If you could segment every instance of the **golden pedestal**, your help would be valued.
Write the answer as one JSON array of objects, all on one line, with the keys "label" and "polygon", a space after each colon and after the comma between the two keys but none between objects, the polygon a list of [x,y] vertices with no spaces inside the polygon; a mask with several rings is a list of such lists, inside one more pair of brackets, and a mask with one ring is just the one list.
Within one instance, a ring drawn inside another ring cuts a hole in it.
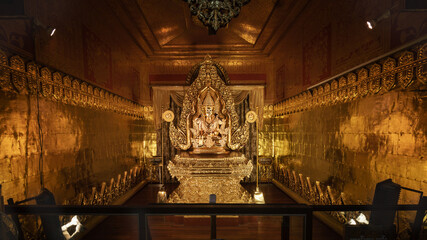
[{"label": "golden pedestal", "polygon": [[184,152],[175,156],[174,160],[169,162],[168,169],[171,175],[179,180],[180,184],[176,190],[172,192],[168,200],[169,203],[209,203],[209,198],[210,194],[216,194],[216,203],[252,203],[252,196],[240,185],[240,181],[246,176],[250,175],[254,164],[241,154],[235,152],[223,155],[195,155]]}]

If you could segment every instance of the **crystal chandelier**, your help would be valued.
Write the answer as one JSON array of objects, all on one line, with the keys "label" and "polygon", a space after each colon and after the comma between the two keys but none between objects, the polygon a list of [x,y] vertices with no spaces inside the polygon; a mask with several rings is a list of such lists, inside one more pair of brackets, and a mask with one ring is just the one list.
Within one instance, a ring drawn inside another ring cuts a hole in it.
[{"label": "crystal chandelier", "polygon": [[209,34],[215,34],[220,27],[224,27],[230,22],[233,17],[237,17],[239,15],[241,7],[249,2],[251,0],[184,0],[189,4],[190,10],[192,15],[197,16],[200,21],[209,28]]}]

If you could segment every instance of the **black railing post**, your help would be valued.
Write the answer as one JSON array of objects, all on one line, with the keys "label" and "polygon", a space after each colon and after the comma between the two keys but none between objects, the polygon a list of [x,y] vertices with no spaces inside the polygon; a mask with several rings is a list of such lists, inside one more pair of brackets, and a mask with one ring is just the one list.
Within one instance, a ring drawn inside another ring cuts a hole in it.
[{"label": "black railing post", "polygon": [[282,218],[281,235],[281,239],[284,240],[289,240],[290,238],[290,217],[288,216],[283,216]]},{"label": "black railing post", "polygon": [[[23,240],[25,239],[24,236],[22,229],[21,224],[19,220],[18,214],[14,213],[11,213],[12,220],[14,221],[16,226],[18,230],[18,238],[19,240]],[[13,198],[9,198],[7,201],[9,206],[16,206],[15,202],[14,202]]]},{"label": "black railing post", "polygon": [[308,240],[312,240],[312,233],[313,227],[312,223],[313,219],[313,213],[312,208],[308,208],[305,217],[305,239]]},{"label": "black railing post", "polygon": [[419,237],[421,231],[423,219],[426,211],[427,203],[427,197],[422,197],[419,203],[419,208],[417,211],[415,219],[413,225],[411,237],[411,240],[416,240],[420,239],[420,235]]},{"label": "black railing post", "polygon": [[146,209],[142,208],[138,213],[139,227],[139,240],[148,240],[147,235],[148,237],[148,224],[146,214]]},{"label": "black railing post", "polygon": [[216,239],[216,215],[211,215],[211,239]]}]

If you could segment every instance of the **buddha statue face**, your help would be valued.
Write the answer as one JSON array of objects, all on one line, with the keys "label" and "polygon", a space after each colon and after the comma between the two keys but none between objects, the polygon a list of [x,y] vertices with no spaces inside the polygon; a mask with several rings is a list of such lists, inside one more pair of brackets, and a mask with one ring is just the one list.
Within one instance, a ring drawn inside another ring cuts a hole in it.
[{"label": "buddha statue face", "polygon": [[204,99],[203,100],[202,105],[203,113],[205,116],[205,117],[209,118],[214,114],[215,108],[215,101],[213,96],[209,89]]},{"label": "buddha statue face", "polygon": [[213,107],[211,106],[206,106],[205,111],[205,116],[210,117],[212,115],[213,111]]}]

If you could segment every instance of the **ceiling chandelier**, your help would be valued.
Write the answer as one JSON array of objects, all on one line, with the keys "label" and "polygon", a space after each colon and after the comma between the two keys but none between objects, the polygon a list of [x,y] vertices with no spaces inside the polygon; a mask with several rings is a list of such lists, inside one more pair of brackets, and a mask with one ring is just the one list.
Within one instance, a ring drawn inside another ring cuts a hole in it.
[{"label": "ceiling chandelier", "polygon": [[237,17],[239,15],[241,7],[249,2],[251,0],[183,0],[188,3],[192,15],[197,16],[200,21],[206,26],[207,26],[210,34],[216,34],[217,30],[221,27],[225,27],[229,23],[233,17]]}]

